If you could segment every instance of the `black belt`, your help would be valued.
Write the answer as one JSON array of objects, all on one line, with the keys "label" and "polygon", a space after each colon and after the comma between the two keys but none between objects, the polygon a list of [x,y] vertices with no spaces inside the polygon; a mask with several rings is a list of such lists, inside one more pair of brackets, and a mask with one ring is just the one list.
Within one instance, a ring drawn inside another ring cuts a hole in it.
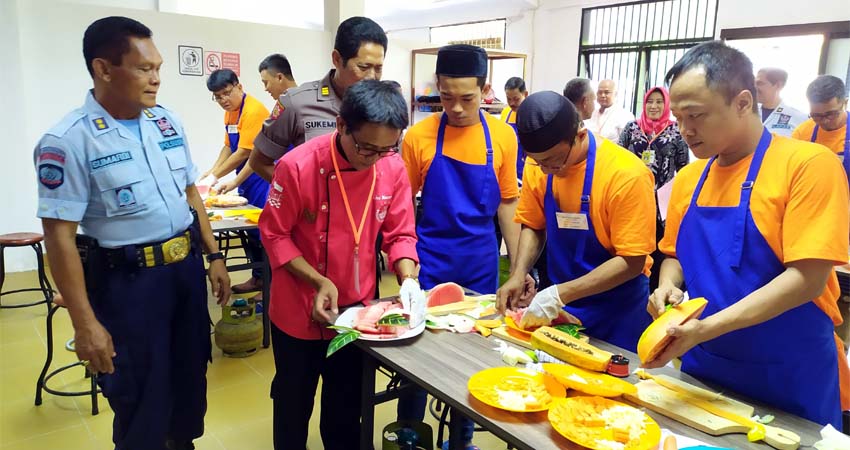
[{"label": "black belt", "polygon": [[131,245],[115,249],[99,248],[100,253],[105,257],[105,262],[110,266],[133,265],[142,268],[148,268],[167,265],[179,262],[185,259],[191,251],[192,241],[189,230],[177,236],[162,242],[150,244]]}]

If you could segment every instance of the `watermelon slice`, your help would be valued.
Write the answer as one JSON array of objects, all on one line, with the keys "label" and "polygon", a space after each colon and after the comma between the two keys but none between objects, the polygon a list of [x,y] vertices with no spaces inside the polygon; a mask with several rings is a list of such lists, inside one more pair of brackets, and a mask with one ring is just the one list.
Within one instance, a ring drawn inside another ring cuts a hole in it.
[{"label": "watermelon slice", "polygon": [[437,285],[429,291],[427,299],[427,306],[430,307],[439,306],[463,301],[465,300],[465,296],[463,288],[457,284],[452,282],[448,282]]}]

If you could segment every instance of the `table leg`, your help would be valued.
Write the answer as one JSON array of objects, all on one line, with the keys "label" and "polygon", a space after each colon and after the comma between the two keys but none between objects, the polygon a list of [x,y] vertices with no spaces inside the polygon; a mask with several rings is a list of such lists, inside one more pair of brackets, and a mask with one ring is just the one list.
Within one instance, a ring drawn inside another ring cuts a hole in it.
[{"label": "table leg", "polygon": [[268,348],[270,344],[270,325],[269,312],[270,294],[271,272],[268,255],[265,255],[263,263],[263,283],[262,294],[263,316],[262,318],[263,322],[263,338],[262,342],[263,348]]},{"label": "table leg", "polygon": [[448,448],[451,450],[462,450],[467,446],[462,437],[464,432],[463,430],[464,420],[460,420],[461,416],[457,411],[453,410],[450,413],[448,428],[449,430],[449,444]]},{"label": "table leg", "polygon": [[362,352],[363,356],[361,395],[361,409],[360,450],[373,450],[374,428],[374,403],[376,372],[378,365],[376,360],[365,352]]}]

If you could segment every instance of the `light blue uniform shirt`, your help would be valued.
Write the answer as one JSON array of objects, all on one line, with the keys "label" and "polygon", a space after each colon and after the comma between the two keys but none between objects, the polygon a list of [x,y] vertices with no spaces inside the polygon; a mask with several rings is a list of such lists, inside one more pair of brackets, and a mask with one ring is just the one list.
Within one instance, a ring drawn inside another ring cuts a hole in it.
[{"label": "light blue uniform shirt", "polygon": [[193,222],[185,191],[199,175],[191,159],[189,148],[182,126],[176,116],[160,106],[143,110],[138,121],[140,136],[115,120],[96,100],[90,90],[83,106],[70,113],[44,135],[35,148],[34,157],[39,186],[38,217],[79,222],[82,233],[98,240],[101,246],[111,248],[165,240],[187,229]]}]

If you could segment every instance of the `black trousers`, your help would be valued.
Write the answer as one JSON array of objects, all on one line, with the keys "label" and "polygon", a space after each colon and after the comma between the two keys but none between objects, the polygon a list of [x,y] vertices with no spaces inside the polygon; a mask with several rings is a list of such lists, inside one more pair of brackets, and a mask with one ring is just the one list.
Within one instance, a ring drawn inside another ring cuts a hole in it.
[{"label": "black trousers", "polygon": [[301,340],[288,335],[272,324],[272,340],[276,371],[271,388],[273,402],[274,450],[305,450],[307,441],[309,422],[313,407],[319,376],[322,378],[320,429],[324,450],[349,450],[358,447],[360,438],[361,389],[363,353],[354,345],[350,344],[329,357],[325,357],[329,340]]}]

